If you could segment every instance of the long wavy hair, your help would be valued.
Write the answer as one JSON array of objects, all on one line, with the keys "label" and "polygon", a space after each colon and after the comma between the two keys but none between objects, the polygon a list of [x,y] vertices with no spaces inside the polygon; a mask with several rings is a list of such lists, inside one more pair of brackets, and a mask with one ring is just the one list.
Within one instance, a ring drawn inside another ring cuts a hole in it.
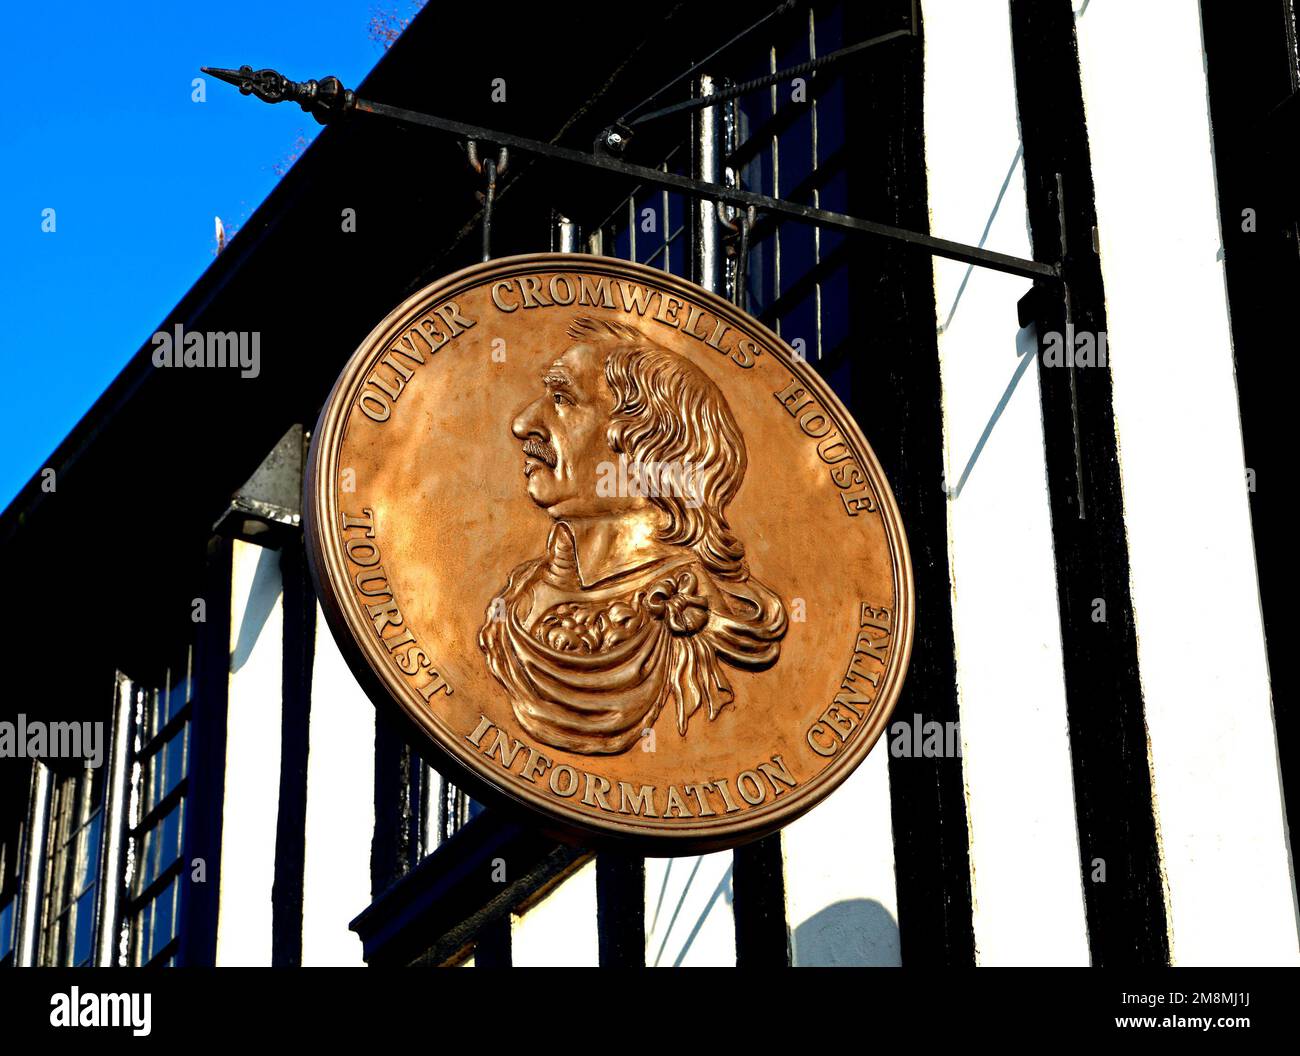
[{"label": "long wavy hair", "polygon": [[604,375],[615,400],[607,437],[612,452],[625,455],[632,465],[668,464],[689,467],[688,494],[652,494],[649,500],[666,515],[657,537],[665,543],[692,548],[705,567],[724,579],[743,580],[748,576],[744,546],[728,524],[725,510],[740,488],[748,464],[744,438],[720,389],[701,369],[687,359],[653,342],[635,326],[612,319],[583,316],[573,318],[567,336],[591,344],[609,346]]}]

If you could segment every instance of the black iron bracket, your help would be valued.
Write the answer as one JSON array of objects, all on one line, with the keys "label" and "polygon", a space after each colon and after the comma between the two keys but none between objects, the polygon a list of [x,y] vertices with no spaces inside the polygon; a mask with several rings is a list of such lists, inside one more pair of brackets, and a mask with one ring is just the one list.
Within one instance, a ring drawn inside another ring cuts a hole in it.
[{"label": "black iron bracket", "polygon": [[335,76],[328,76],[318,81],[294,82],[272,69],[253,70],[250,66],[242,66],[237,70],[202,67],[200,71],[236,86],[243,95],[253,95],[265,102],[272,103],[290,101],[299,103],[302,110],[311,114],[321,124],[325,124],[334,117],[351,109],[355,101],[354,95]]},{"label": "black iron bracket", "polygon": [[322,124],[355,111],[373,114],[451,134],[464,140],[490,144],[553,161],[596,169],[660,189],[682,192],[693,197],[747,209],[751,207],[792,221],[870,236],[918,248],[935,256],[1043,282],[1060,283],[1063,275],[1059,265],[1015,257],[905,229],[715,183],[704,182],[600,154],[595,154],[356,97],[333,77],[299,83],[288,80],[274,70],[254,71],[245,65],[238,70],[202,67],[205,73],[237,86],[243,94],[252,94],[267,102],[295,101]]}]

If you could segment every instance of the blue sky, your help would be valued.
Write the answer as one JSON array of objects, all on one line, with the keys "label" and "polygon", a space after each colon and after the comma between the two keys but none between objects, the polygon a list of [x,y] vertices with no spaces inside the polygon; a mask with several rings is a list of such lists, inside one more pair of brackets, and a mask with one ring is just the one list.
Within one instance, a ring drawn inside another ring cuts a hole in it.
[{"label": "blue sky", "polygon": [[[0,389],[0,508],[7,505],[213,259],[215,215],[230,229],[241,225],[279,180],[274,168],[292,153],[300,136],[310,142],[320,127],[295,105],[266,106],[208,78],[206,103],[192,102],[192,83],[201,65],[274,67],[297,81],[333,73],[353,88],[384,53],[370,37],[370,19],[378,8],[409,16],[411,0],[315,0],[311,3],[239,0],[210,3],[8,4],[0,55],[9,97],[0,120],[0,355],[5,383]],[[55,232],[42,232],[42,210],[55,209]]]}]

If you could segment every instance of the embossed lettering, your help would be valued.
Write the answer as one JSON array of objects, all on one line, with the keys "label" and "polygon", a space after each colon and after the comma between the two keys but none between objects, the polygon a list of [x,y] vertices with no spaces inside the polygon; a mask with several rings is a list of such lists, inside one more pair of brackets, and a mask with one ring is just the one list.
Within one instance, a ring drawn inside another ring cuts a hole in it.
[{"label": "embossed lettering", "polygon": [[629,813],[639,816],[658,817],[653,800],[654,786],[648,785],[642,785],[637,792],[633,793],[631,785],[625,781],[619,781],[620,801],[619,812],[625,814]]}]

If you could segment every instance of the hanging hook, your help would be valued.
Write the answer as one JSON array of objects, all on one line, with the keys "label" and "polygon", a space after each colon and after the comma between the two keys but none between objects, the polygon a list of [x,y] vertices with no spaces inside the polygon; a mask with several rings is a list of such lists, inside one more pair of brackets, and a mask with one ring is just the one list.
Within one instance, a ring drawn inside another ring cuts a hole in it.
[{"label": "hanging hook", "polygon": [[497,179],[506,171],[509,160],[508,150],[504,147],[499,148],[496,158],[480,159],[477,141],[468,139],[465,144],[467,159],[472,169],[478,174],[484,176],[485,185],[483,190],[476,192],[476,198],[483,204],[482,241],[482,259],[486,261],[491,259],[491,227],[497,187]]},{"label": "hanging hook", "polygon": [[489,159],[483,163],[485,179],[485,190],[482,194],[484,205],[482,231],[482,260],[487,261],[491,259],[491,228],[493,209],[496,194],[497,166],[495,160]]},{"label": "hanging hook", "polygon": [[749,205],[742,214],[740,208],[734,211],[735,218],[733,222],[722,221],[728,226],[739,232],[735,252],[736,265],[733,295],[733,302],[743,309],[746,284],[746,275],[750,233],[756,219],[756,207]]},{"label": "hanging hook", "polygon": [[[466,151],[468,163],[476,173],[483,174],[484,166],[479,157],[477,140],[466,140],[464,147]],[[509,150],[505,147],[499,147],[495,166],[498,176],[503,175],[507,169],[509,158]]]}]

